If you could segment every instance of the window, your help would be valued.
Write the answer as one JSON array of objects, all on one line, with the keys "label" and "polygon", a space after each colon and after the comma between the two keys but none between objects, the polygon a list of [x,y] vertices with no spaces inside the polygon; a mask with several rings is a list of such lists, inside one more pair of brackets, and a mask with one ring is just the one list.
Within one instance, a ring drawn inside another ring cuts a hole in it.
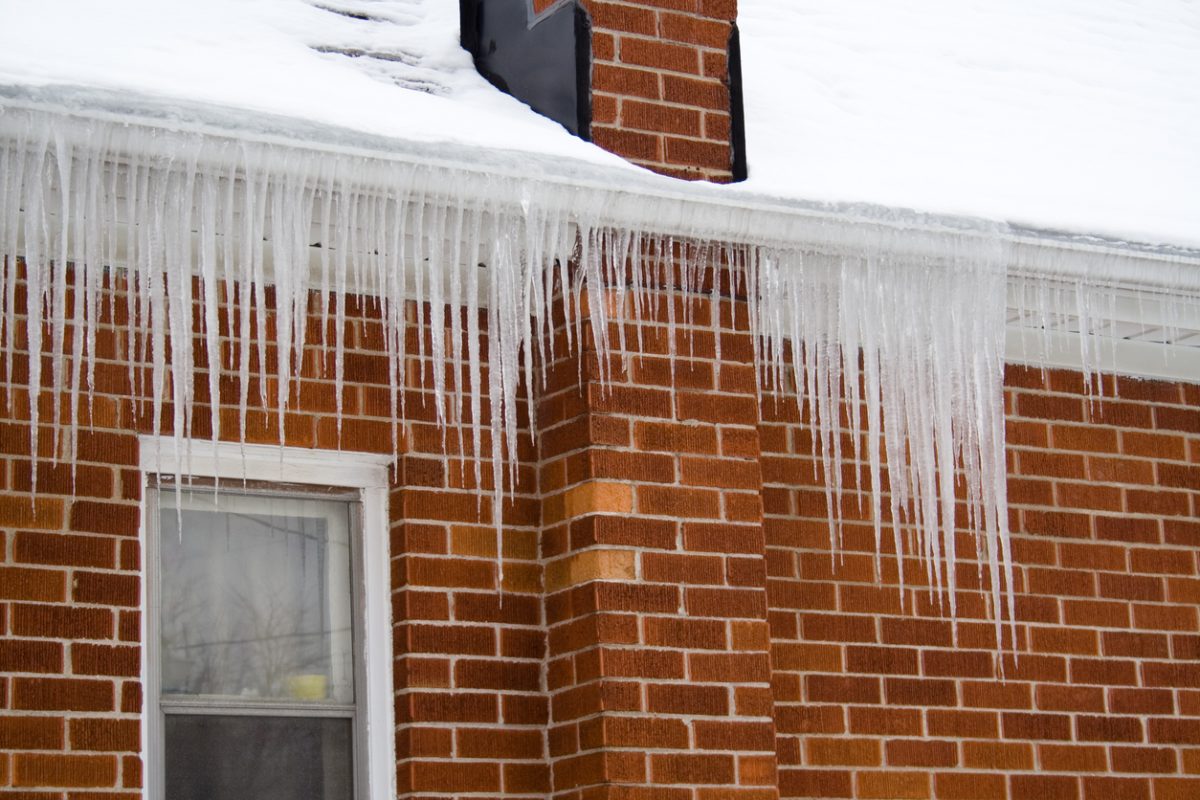
[{"label": "window", "polygon": [[151,439],[142,444],[146,471],[147,651],[146,676],[149,797],[177,799],[356,800],[391,795],[394,766],[390,701],[368,703],[368,697],[389,694],[390,646],[386,616],[387,570],[383,467],[375,462],[355,471],[339,453],[328,456],[279,448],[253,448],[243,462],[239,448],[203,463],[178,490],[161,454],[174,448]]}]

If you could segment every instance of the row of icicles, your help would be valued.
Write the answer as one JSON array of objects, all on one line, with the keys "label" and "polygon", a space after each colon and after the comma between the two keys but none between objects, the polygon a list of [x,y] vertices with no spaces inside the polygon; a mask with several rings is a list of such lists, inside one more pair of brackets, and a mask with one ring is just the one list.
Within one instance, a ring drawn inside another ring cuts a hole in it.
[{"label": "row of icicles", "polygon": [[[85,135],[67,140],[33,117],[23,134],[0,148],[0,253],[4,258],[0,333],[11,415],[14,352],[49,353],[50,375],[29,359],[30,453],[39,452],[39,388],[70,394],[68,421],[54,403],[55,452],[74,442],[81,397],[92,398],[98,325],[115,302],[138,335],[123,338],[130,385],[138,385],[140,364],[150,364],[151,432],[159,433],[164,401],[174,413],[170,428],[182,453],[196,412],[195,382],[171,377],[198,374],[197,363],[221,364],[206,371],[209,397],[219,397],[222,373],[238,375],[238,432],[223,430],[217,403],[209,403],[211,430],[245,441],[247,409],[254,403],[277,412],[280,442],[312,326],[334,331],[332,377],[341,427],[348,297],[365,294],[379,311],[387,360],[393,449],[398,452],[409,357],[430,359],[436,420],[469,446],[478,487],[484,458],[492,464],[491,514],[499,532],[505,495],[515,484],[520,429],[536,430],[534,395],[542,378],[534,366],[554,358],[556,296],[564,312],[567,347],[591,343],[603,371],[609,355],[641,352],[643,331],[664,319],[673,365],[676,327],[693,325],[688,301],[678,319],[671,292],[708,297],[719,371],[723,295],[713,272],[727,269],[734,290],[746,298],[762,391],[786,390],[811,410],[833,536],[839,536],[843,491],[854,490],[869,504],[878,550],[886,533],[900,555],[902,530],[914,530],[930,583],[956,612],[955,507],[964,498],[998,635],[1003,614],[1013,619],[1002,399],[1006,280],[1000,248],[986,237],[964,236],[938,258],[893,255],[866,242],[849,252],[814,252],[788,247],[708,241],[699,231],[673,236],[606,225],[601,202],[569,191],[496,178],[490,196],[434,189],[433,168],[272,149],[197,136],[167,141],[131,127],[91,122]],[[251,333],[273,329],[275,373],[250,397],[251,364],[267,365],[267,337]],[[840,467],[846,458],[867,463],[869,487],[843,487]],[[411,303],[422,310],[416,354],[407,350]],[[847,415],[852,453],[842,452],[842,408],[865,410]],[[119,265],[129,292],[112,293],[110,265]],[[19,303],[17,255],[26,263],[26,306]],[[446,364],[467,365],[467,382],[447,378]],[[518,397],[523,391],[530,420],[518,419]],[[272,306],[275,324],[264,326],[259,311]],[[652,201],[647,201],[645,220],[657,219]],[[27,342],[15,335],[24,316]]]}]

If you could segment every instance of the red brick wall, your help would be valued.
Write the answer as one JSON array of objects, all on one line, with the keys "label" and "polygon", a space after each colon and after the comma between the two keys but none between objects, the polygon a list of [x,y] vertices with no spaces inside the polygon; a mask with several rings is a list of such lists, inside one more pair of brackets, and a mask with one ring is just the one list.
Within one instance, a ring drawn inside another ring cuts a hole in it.
[{"label": "red brick wall", "polygon": [[[679,325],[675,374],[672,378],[665,303],[640,330],[628,325],[629,360],[610,358],[611,384],[601,386],[596,354],[587,352],[582,380],[570,359],[558,363],[540,417],[549,428],[542,441],[543,550],[546,566],[546,611],[550,648],[546,683],[551,695],[550,754],[555,798],[766,798],[774,796],[775,769],[757,455],[757,411],[750,339],[743,318],[735,328],[724,305],[723,363],[718,376],[709,303],[694,300],[688,325]],[[684,300],[673,296],[678,320],[685,319]]]},{"label": "red brick wall", "polygon": [[847,502],[844,558],[831,558],[819,464],[813,462],[809,432],[790,407],[764,403],[762,426],[765,524],[780,788],[783,797],[919,798],[1200,798],[1200,386],[1120,380],[1118,397],[1107,380],[1103,397],[1090,404],[1078,373],[1009,367],[1007,377],[1009,491],[1017,590],[1019,659],[1004,657],[1002,681],[973,561],[959,564],[959,622],[956,629],[924,591],[924,574],[910,558],[903,611],[893,558],[882,561],[883,581],[874,580],[873,533],[854,503]]},{"label": "red brick wall", "polygon": [[[11,412],[0,414],[0,795],[16,792],[31,798],[84,798],[80,790],[132,795],[141,787],[140,734],[141,572],[139,535],[141,488],[137,434],[151,432],[148,370],[131,386],[125,358],[127,340],[123,286],[118,284],[97,338],[96,390],[89,413],[85,391],[81,393],[77,458],[54,464],[53,403],[58,401],[69,420],[69,397],[41,392],[37,495],[31,496],[27,354],[17,353],[11,375],[0,375],[0,387],[11,381]],[[541,612],[541,570],[537,557],[538,505],[530,493],[535,484],[532,444],[524,437],[518,486],[504,514],[505,594],[498,597],[495,531],[490,518],[491,464],[484,464],[482,493],[475,485],[469,433],[464,457],[455,435],[444,437],[436,424],[429,359],[418,359],[416,311],[413,308],[401,456],[390,501],[395,661],[397,776],[402,792],[491,792],[513,797],[542,797],[548,785],[544,743],[547,702],[541,678],[545,641]],[[285,417],[285,445],[391,453],[391,418],[382,326],[373,304],[347,302],[342,437],[337,434],[332,321],[323,347],[315,294],[303,370],[292,408]],[[277,444],[278,419],[274,411],[257,407],[258,378],[251,378],[247,442]],[[237,440],[238,381],[227,369],[221,381],[221,439]],[[192,376],[197,403],[190,435],[202,439],[211,437],[207,371],[202,368]],[[163,431],[169,434],[173,411],[168,402],[162,410]],[[235,345],[223,338],[221,352],[237,361]],[[273,338],[266,350],[268,363],[277,358]],[[16,340],[27,340],[21,319]],[[17,307],[25,307],[23,283]],[[483,452],[491,453],[485,430]]]},{"label": "red brick wall", "polygon": [[[757,399],[744,304],[721,303],[719,375],[708,301],[690,300],[691,323],[680,327],[672,376],[663,306],[642,329],[640,358],[611,361],[613,385],[603,389],[593,347],[572,355],[561,341],[538,402],[539,439],[522,442],[520,483],[505,516],[505,593],[498,595],[486,465],[482,498],[454,434],[443,440],[415,358],[410,369],[400,467],[392,495],[397,771],[404,796],[615,798],[938,797],[1184,798],[1198,796],[1200,776],[1200,387],[1122,380],[1119,395],[1088,405],[1078,374],[1009,368],[1010,491],[1018,579],[1019,661],[1006,656],[1001,683],[973,564],[961,563],[958,635],[910,569],[905,609],[900,609],[893,561],[882,561],[883,585],[874,582],[873,535],[853,502],[847,502],[846,556],[831,560],[819,464],[813,464],[809,431],[791,405]],[[120,318],[100,332],[94,420],[81,431],[73,487],[69,466],[51,466],[52,427],[42,426],[38,496],[29,495],[27,361],[14,361],[12,407],[0,425],[0,792],[43,798],[136,794],[140,783],[140,578],[136,431],[147,429],[146,410],[135,422]],[[350,305],[343,447],[389,451],[390,425],[379,322],[367,306]],[[319,372],[327,353],[307,360],[298,403],[287,419],[287,443],[304,447],[336,447],[332,368]],[[193,436],[208,436],[207,379],[200,371]],[[250,439],[274,442],[276,421],[261,409],[251,417]],[[238,387],[232,378],[222,383],[223,426],[232,431]],[[55,397],[42,393],[42,420],[50,422]]]},{"label": "red brick wall", "polygon": [[657,172],[683,178],[726,182],[732,179],[730,103],[727,52],[737,0],[583,0],[593,22],[592,140],[602,147]]}]

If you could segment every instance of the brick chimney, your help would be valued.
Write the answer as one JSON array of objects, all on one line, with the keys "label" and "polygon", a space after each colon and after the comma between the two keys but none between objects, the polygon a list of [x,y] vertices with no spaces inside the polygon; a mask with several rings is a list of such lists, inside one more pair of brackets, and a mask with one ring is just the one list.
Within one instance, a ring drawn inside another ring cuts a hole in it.
[{"label": "brick chimney", "polygon": [[742,130],[736,0],[463,0],[463,45],[474,54],[478,69],[496,85],[562,123],[569,130],[626,159],[660,173],[680,178],[730,182],[745,178],[744,137]]}]

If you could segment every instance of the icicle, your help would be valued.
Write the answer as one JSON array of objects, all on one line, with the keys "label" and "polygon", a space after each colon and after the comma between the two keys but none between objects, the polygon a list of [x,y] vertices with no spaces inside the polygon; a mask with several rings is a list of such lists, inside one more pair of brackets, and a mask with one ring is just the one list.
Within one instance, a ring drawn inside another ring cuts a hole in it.
[{"label": "icicle", "polygon": [[[206,362],[212,436],[222,436],[219,406],[222,372],[238,373],[238,440],[246,442],[250,405],[277,415],[279,440],[286,439],[286,417],[306,372],[310,297],[319,297],[322,354],[332,348],[338,443],[347,389],[348,305],[356,293],[383,324],[394,454],[401,450],[399,423],[405,412],[408,333],[417,326],[417,350],[445,437],[456,427],[460,470],[469,456],[480,488],[485,458],[491,463],[491,512],[502,560],[504,498],[517,488],[520,427],[533,424],[535,359],[547,366],[555,356],[555,303],[560,303],[567,347],[582,351],[588,332],[604,386],[618,351],[627,367],[627,324],[636,325],[637,352],[645,352],[644,322],[665,339],[672,370],[699,299],[707,296],[719,369],[724,289],[745,295],[759,391],[779,396],[793,388],[811,423],[835,547],[844,503],[868,504],[878,553],[888,515],[905,599],[904,533],[911,531],[933,587],[956,613],[956,474],[965,486],[965,523],[973,533],[994,619],[1013,618],[1013,565],[1007,527],[1002,389],[1006,285],[1012,283],[1019,318],[1046,347],[1065,328],[1075,334],[1089,392],[1120,342],[1098,343],[1129,294],[1115,278],[1116,255],[1098,251],[1085,270],[1066,262],[1023,263],[1004,226],[929,230],[904,227],[903,221],[868,219],[842,242],[818,232],[791,242],[713,241],[697,234],[704,220],[686,218],[681,203],[495,176],[468,181],[437,165],[400,163],[94,121],[82,123],[7,108],[0,117],[0,346],[4,346],[5,395],[12,414],[14,355],[24,314],[30,351],[48,357],[29,360],[30,453],[39,455],[40,391],[53,391],[54,456],[73,447],[84,385],[91,410],[97,327],[123,283],[105,269],[123,268],[127,330],[122,332],[136,415],[150,405],[150,430],[160,432],[164,402],[171,403],[173,434],[181,445],[193,427],[195,366]],[[1160,292],[1134,292],[1140,318],[1152,307],[1167,339],[1200,305],[1195,292],[1170,293],[1181,278],[1164,255]],[[17,255],[25,258],[27,307],[18,308]],[[613,221],[614,202],[645,222],[633,227]],[[319,278],[309,272],[313,241],[319,246]],[[193,330],[193,299],[200,301],[199,330]],[[69,420],[61,418],[62,394],[69,395]]]}]

